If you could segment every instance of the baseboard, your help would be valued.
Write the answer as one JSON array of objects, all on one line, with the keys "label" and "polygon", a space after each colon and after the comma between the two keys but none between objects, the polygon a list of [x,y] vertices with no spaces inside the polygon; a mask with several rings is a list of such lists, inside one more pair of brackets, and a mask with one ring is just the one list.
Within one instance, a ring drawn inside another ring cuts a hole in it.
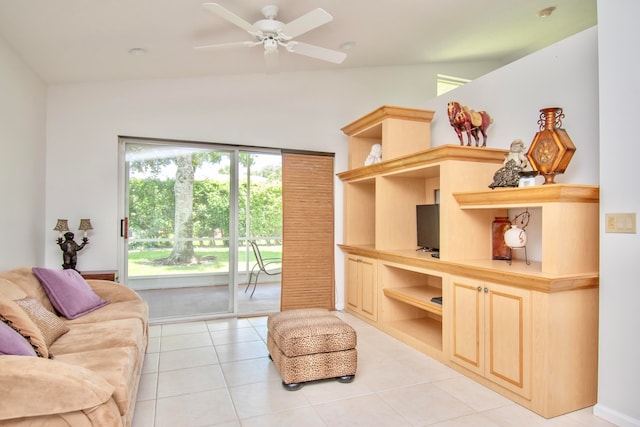
[{"label": "baseboard", "polygon": [[620,427],[640,427],[640,420],[631,417],[627,415],[611,409],[601,404],[596,404],[593,408],[593,414],[605,420],[615,424]]}]

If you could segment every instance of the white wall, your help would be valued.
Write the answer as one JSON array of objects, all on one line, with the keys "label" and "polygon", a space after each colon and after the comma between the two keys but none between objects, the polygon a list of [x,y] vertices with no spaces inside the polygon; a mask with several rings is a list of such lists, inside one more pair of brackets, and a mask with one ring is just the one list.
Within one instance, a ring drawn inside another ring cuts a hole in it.
[{"label": "white wall", "polygon": [[[43,264],[44,260],[43,238],[44,232],[45,126],[46,103],[46,87],[0,37],[0,148],[2,152],[2,160],[0,170],[0,197],[1,203],[0,214],[1,234],[3,242],[0,252],[0,271],[18,266]],[[51,244],[54,240],[49,240],[45,244]]]},{"label": "white wall", "polygon": [[[118,268],[119,220],[122,216],[118,191],[118,135],[161,138],[312,150],[336,153],[335,171],[346,170],[347,140],[339,128],[384,104],[412,106],[435,95],[437,73],[467,76],[471,67],[467,63],[445,66],[388,67],[373,69],[217,77],[179,80],[163,80],[50,86],[48,96],[47,145],[46,221],[52,228],[57,218],[69,218],[70,227],[76,228],[80,218],[91,218],[94,229],[90,236],[90,243],[79,255],[78,267],[85,270]],[[342,242],[342,186],[336,178],[336,241]],[[342,254],[336,250],[337,306],[342,307],[343,270]],[[54,245],[46,245],[46,266],[53,267],[60,265],[60,250]],[[496,66],[488,63],[473,65],[475,78]],[[55,231],[45,235],[47,241],[55,237]]]},{"label": "white wall", "polygon": [[537,123],[541,109],[547,107],[562,107],[565,115],[563,126],[577,148],[565,174],[557,175],[556,182],[563,183],[598,184],[598,71],[597,28],[593,27],[528,56],[489,73],[440,97],[421,103],[419,107],[436,111],[432,125],[432,144],[436,146],[446,144],[459,144],[459,140],[448,120],[446,104],[450,101],[457,101],[478,111],[486,110],[494,120],[488,130],[488,147],[507,148],[514,139],[522,139],[528,147],[539,127]]},{"label": "white wall", "polygon": [[[640,2],[633,0],[599,0],[598,5],[600,66],[600,146],[601,220],[605,213],[640,211],[640,191],[638,187],[638,162],[640,150],[635,130],[637,126],[640,110],[638,106],[640,62],[636,53],[640,40],[637,18],[640,14]],[[637,234],[604,234],[604,223],[602,219],[600,237],[600,335],[599,358],[599,395],[595,413],[623,426],[640,426],[640,342],[639,338],[640,312],[637,305],[640,300],[640,262],[640,240]]]}]

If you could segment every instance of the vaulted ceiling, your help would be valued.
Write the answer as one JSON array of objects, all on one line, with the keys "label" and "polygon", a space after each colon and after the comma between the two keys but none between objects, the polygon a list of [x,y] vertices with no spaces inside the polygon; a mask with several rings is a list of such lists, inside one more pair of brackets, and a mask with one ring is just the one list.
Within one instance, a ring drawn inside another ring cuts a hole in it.
[{"label": "vaulted ceiling", "polygon": [[[333,20],[298,36],[294,40],[347,53],[344,63],[336,64],[289,52],[279,47],[278,70],[282,72],[486,60],[505,64],[597,24],[596,0],[321,0],[311,1],[289,0],[217,0],[218,4],[251,24],[264,18],[260,10],[271,3],[279,8],[277,19],[285,24],[319,7],[333,16]],[[135,79],[176,78],[212,75],[266,72],[262,46],[207,50],[195,50],[196,46],[255,40],[245,30],[205,8],[200,1],[192,0],[20,0],[0,0],[0,35],[46,83],[54,83]],[[556,7],[549,17],[538,17],[539,11],[549,7]],[[144,54],[130,54],[131,49],[144,49]]]}]

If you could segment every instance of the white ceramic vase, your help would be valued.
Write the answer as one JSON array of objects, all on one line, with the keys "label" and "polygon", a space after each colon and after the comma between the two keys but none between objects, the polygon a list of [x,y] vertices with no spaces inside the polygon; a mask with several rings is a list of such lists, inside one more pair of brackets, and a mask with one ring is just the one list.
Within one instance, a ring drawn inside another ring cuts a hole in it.
[{"label": "white ceramic vase", "polygon": [[525,231],[516,225],[512,224],[510,229],[506,230],[504,234],[504,240],[507,246],[511,248],[521,248],[526,246],[527,240],[527,235]]}]

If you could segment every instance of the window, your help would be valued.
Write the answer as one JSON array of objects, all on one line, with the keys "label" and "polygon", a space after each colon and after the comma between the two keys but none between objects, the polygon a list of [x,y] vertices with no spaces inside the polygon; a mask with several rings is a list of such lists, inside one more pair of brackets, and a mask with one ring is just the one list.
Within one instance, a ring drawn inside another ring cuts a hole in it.
[{"label": "window", "polygon": [[440,74],[437,74],[437,97],[448,92],[469,82],[470,80],[462,78]]}]

